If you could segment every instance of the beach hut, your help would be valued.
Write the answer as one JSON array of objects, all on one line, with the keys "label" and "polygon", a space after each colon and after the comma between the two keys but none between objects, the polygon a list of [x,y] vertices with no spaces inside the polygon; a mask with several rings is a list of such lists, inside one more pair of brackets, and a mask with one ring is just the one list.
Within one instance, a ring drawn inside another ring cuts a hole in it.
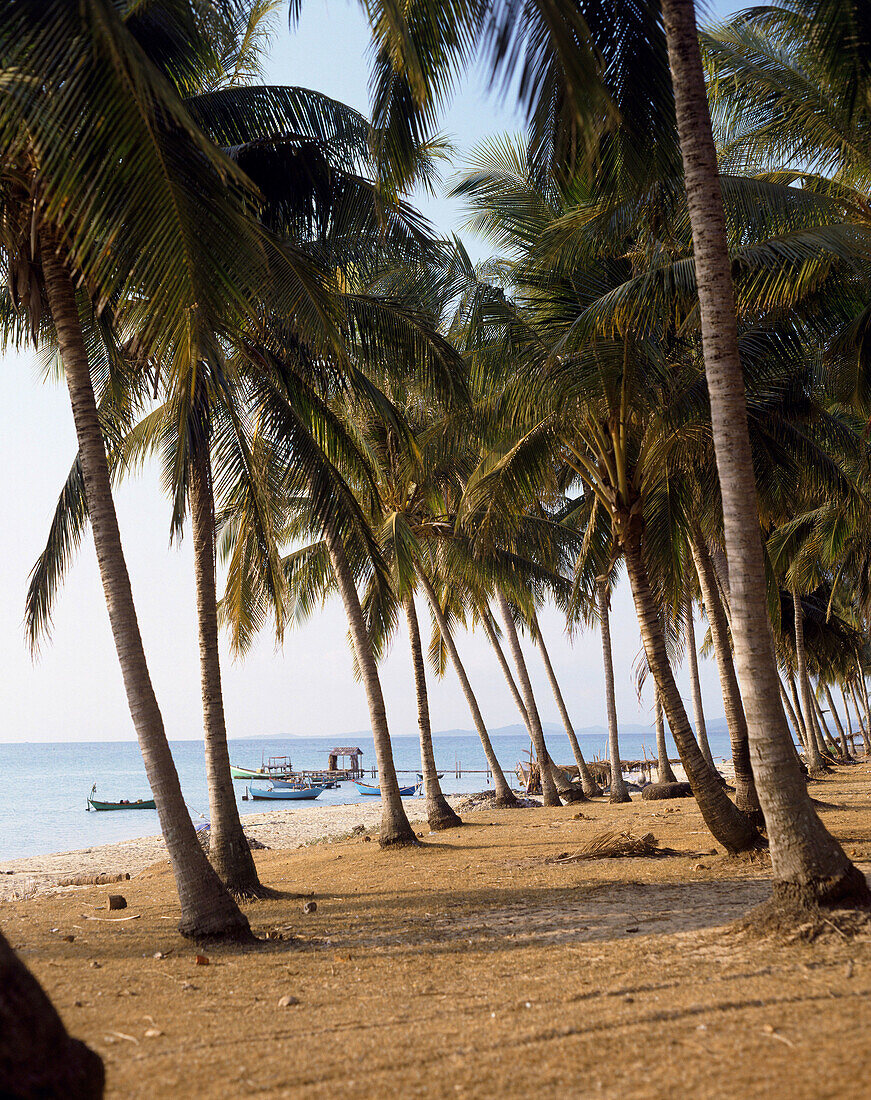
[{"label": "beach hut", "polygon": [[[361,778],[363,774],[361,762],[363,750],[358,747],[338,747],[330,750],[328,760],[328,772],[340,771],[346,772],[352,778]],[[343,761],[340,769],[339,759]],[[348,761],[347,765],[344,763],[346,757]]]}]

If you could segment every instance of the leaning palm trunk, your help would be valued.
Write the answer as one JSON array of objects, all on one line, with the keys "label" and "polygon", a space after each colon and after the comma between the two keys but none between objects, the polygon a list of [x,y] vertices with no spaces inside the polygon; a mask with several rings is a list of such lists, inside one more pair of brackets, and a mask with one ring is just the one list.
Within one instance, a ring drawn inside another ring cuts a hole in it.
[{"label": "leaning palm trunk", "polygon": [[780,687],[781,699],[797,738],[806,752],[806,741],[804,727],[794,706],[781,680]]},{"label": "leaning palm trunk", "polygon": [[449,656],[456,672],[482,744],[488,766],[493,776],[497,805],[506,808],[517,808],[520,804],[507,782],[492,745],[475,696],[460,657],[449,626],[434,589],[422,570],[416,566],[417,577],[425,592]]},{"label": "leaning palm trunk", "polygon": [[583,755],[569,715],[559,683],[557,679],[536,616],[532,624],[533,635],[541,655],[551,687],[578,769],[579,778],[583,792],[589,798],[595,797],[601,794],[601,790],[592,775]]},{"label": "leaning palm trunk", "polygon": [[856,712],[859,730],[862,734],[866,758],[869,754],[869,733],[866,719],[863,714],[857,694],[855,686],[851,681],[850,690]]},{"label": "leaning palm trunk", "polygon": [[103,1095],[105,1073],[102,1059],[83,1043],[70,1037],[53,1005],[37,980],[17,956],[4,937],[0,934],[0,1096],[30,1100],[53,1097],[65,1097],[77,1100],[99,1100]]},{"label": "leaning palm trunk", "polygon": [[755,818],[762,817],[750,762],[746,719],[733,661],[726,613],[712,560],[700,531],[692,532],[690,547],[710,628],[716,658],[725,713],[730,736],[736,804],[741,811]]},{"label": "leaning palm trunk", "polygon": [[657,605],[650,586],[642,551],[640,533],[632,530],[633,518],[628,518],[622,541],[629,580],[648,664],[652,672],[681,762],[704,819],[715,838],[730,852],[738,852],[760,846],[759,833],[750,821],[727,797],[719,776],[705,759],[692,732],[667,654]]},{"label": "leaning palm trunk", "polygon": [[855,757],[855,739],[853,735],[853,729],[851,712],[848,703],[846,691],[843,683],[838,685],[841,693],[845,713],[846,735],[848,743],[851,747],[851,752]]},{"label": "leaning palm trunk", "polygon": [[729,571],[730,603],[737,670],[747,718],[752,764],[771,847],[775,899],[803,904],[853,899],[866,904],[871,898],[867,884],[819,820],[793,753],[783,709],[779,706],[775,657],[767,616],[760,612],[766,607],[766,584],[732,280],[732,268],[727,241],[723,201],[695,17],[694,0],[661,0],[692,233],[703,351],[722,504]]},{"label": "leaning palm trunk", "polygon": [[677,779],[669,760],[664,725],[663,711],[659,689],[654,687],[654,711],[657,751],[657,778],[659,783],[675,783]]},{"label": "leaning palm trunk", "polygon": [[519,683],[519,688],[529,720],[530,731],[539,761],[543,802],[545,806],[561,806],[559,794],[557,790],[555,771],[552,765],[545,742],[539,714],[527,668],[508,601],[501,589],[497,587],[496,598]]},{"label": "leaning palm trunk", "polygon": [[613,803],[624,803],[632,801],[623,778],[619,746],[618,726],[610,626],[608,583],[606,577],[599,577],[597,581],[597,598],[603,656],[604,680],[609,736],[608,740],[610,773],[610,784],[609,801]]},{"label": "leaning palm trunk", "polygon": [[804,721],[807,738],[808,766],[808,774],[813,778],[818,778],[825,773],[817,738],[817,729],[812,694],[807,671],[803,611],[797,588],[793,587],[792,593],[794,616],[794,626],[796,657],[796,671],[801,703],[801,711]]},{"label": "leaning palm trunk", "polygon": [[210,861],[224,884],[236,897],[262,897],[267,893],[260,883],[253,857],[241,824],[231,777],[220,667],[215,569],[215,517],[211,470],[207,446],[203,443],[195,456],[190,475],[190,503],[196,586],[205,754],[210,811],[209,847]]},{"label": "leaning palm trunk", "polygon": [[837,730],[842,754],[845,760],[849,761],[851,754],[848,741],[828,683],[821,681],[824,693]]},{"label": "leaning palm trunk", "polygon": [[[519,690],[490,616],[489,608],[484,608],[481,621],[501,668],[513,698],[522,718],[534,751],[535,749],[535,739],[528,711]],[[579,801],[577,788],[572,789],[561,770],[555,767],[546,750],[544,763],[539,758],[539,769],[546,767],[551,781],[561,795],[565,790],[568,800]]]},{"label": "leaning palm trunk", "polygon": [[324,540],[347,618],[358,669],[366,694],[374,743],[382,809],[381,827],[379,841],[382,847],[417,845],[418,841],[404,810],[395,769],[385,707],[378,670],[370,637],[366,628],[362,608],[344,546],[332,518],[327,518],[323,523]]},{"label": "leaning palm trunk", "polygon": [[447,802],[441,789],[434,756],[424,658],[418,621],[413,594],[409,592],[404,600],[413,664],[418,713],[423,782],[428,824],[431,830],[436,831],[460,826],[464,823]]},{"label": "leaning palm trunk", "polygon": [[802,710],[801,702],[793,673],[790,671],[788,674],[789,685],[795,716],[798,723],[800,736],[806,751],[808,751],[808,746],[811,735],[809,727]]},{"label": "leaning palm trunk", "polygon": [[175,877],[181,908],[180,932],[191,937],[242,939],[250,937],[249,924],[209,863],[199,843],[185,803],[147,667],[113,501],[104,444],[78,312],[73,282],[58,249],[42,240],[42,259],[45,285],[71,400],[87,505],[110,622],[130,710]]},{"label": "leaning palm trunk", "polygon": [[819,700],[814,691],[813,686],[811,686],[811,695],[813,703],[815,717],[824,748],[828,753],[836,758],[840,755],[840,748],[831,733]]},{"label": "leaning palm trunk", "polygon": [[716,772],[716,766],[709,745],[703,708],[699,670],[693,618],[693,606],[688,592],[685,597],[684,610],[684,620],[685,636],[688,659],[691,688],[691,692],[697,739],[704,758],[712,769]]}]

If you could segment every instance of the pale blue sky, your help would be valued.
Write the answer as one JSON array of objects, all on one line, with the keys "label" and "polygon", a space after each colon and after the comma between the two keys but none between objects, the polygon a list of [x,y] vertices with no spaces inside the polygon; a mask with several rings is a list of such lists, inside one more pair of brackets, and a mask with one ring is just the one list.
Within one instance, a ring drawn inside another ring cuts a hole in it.
[{"label": "pale blue sky", "polygon": [[[112,642],[92,543],[88,535],[58,602],[54,634],[35,663],[25,648],[22,619],[28,572],[41,549],[57,496],[76,449],[66,389],[41,382],[35,355],[7,353],[0,368],[0,407],[3,411],[0,460],[7,482],[0,551],[3,573],[0,602],[0,741],[125,740],[134,737]],[[363,691],[353,680],[342,611],[334,601],[311,622],[291,633],[280,652],[265,635],[244,663],[233,663],[225,653],[224,676],[230,736],[277,734],[329,735],[369,728]],[[152,470],[117,491],[118,515],[149,663],[170,739],[196,738],[202,735],[192,562],[189,543],[168,547],[168,510]],[[283,14],[269,66],[270,81],[317,88],[364,111],[367,105],[366,26],[357,6],[340,0],[313,0],[305,5],[299,30],[290,36]],[[542,623],[571,713],[578,728],[605,722],[599,637],[592,631],[568,644],[556,613],[545,613]],[[519,127],[511,105],[487,97],[471,78],[444,119],[444,128],[462,151],[489,134]],[[625,583],[614,596],[613,626],[619,714],[623,722],[650,722],[649,695],[639,706],[630,674],[640,646],[637,626]],[[519,719],[484,638],[464,635],[458,640],[488,725],[498,728]],[[396,735],[416,733],[416,712],[407,644],[400,635],[383,665],[383,678],[391,728]],[[441,684],[431,678],[433,729],[471,728],[467,708],[451,674]],[[427,203],[426,211],[443,232],[459,229],[460,211],[445,199]],[[532,651],[534,679],[544,720],[558,720],[547,684]],[[710,716],[723,714],[715,670],[705,662],[702,676]],[[486,255],[485,245],[469,242],[476,255]]]}]

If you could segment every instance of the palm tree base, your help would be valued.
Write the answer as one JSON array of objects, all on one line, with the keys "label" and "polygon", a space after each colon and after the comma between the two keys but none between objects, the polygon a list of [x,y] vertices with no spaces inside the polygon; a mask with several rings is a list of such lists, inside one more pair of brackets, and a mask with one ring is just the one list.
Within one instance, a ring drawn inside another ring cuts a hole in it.
[{"label": "palm tree base", "polygon": [[230,883],[225,883],[233,898],[238,902],[275,899],[283,896],[281,892],[265,886],[258,881],[256,884],[249,884],[237,887]]},{"label": "palm tree base", "polygon": [[624,790],[623,792],[616,792],[609,795],[608,803],[622,804],[631,803],[632,799],[628,792]]},{"label": "palm tree base", "polygon": [[420,847],[421,843],[408,821],[403,825],[396,827],[382,827],[378,840],[380,848]]},{"label": "palm tree base", "polygon": [[219,918],[211,922],[203,921],[197,921],[193,919],[180,921],[178,928],[179,933],[185,937],[200,942],[245,944],[259,942],[251,931],[249,923],[246,917],[240,913],[240,919],[233,919]]},{"label": "palm tree base", "polygon": [[817,879],[802,883],[774,880],[772,897],[768,905],[781,911],[806,911],[820,908],[855,909],[871,911],[871,892],[865,875],[849,860],[844,873],[833,879]]},{"label": "palm tree base", "polygon": [[582,787],[573,785],[559,792],[561,798],[566,804],[579,803],[589,801],[588,797]]},{"label": "palm tree base", "polygon": [[498,808],[511,809],[517,809],[522,808],[520,802],[510,789],[506,794],[497,794],[493,805]]},{"label": "palm tree base", "polygon": [[427,822],[431,831],[442,831],[463,826],[465,823],[444,799],[443,799],[427,811]]}]

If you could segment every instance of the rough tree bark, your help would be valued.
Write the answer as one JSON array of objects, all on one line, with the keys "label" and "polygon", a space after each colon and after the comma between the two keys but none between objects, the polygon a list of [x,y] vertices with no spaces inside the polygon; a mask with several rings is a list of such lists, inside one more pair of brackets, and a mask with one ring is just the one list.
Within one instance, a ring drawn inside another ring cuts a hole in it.
[{"label": "rough tree bark", "polygon": [[730,737],[735,790],[735,802],[739,809],[753,818],[756,824],[761,824],[761,813],[750,761],[746,719],[733,660],[725,607],[721,598],[715,570],[700,530],[693,530],[690,540],[690,547],[710,628],[720,681],[721,691]]},{"label": "rough tree bark", "polygon": [[517,808],[520,804],[510,787],[494,751],[474,693],[461,660],[448,623],[439,603],[436,593],[422,569],[416,567],[417,576],[428,600],[449,656],[459,680],[481,742],[489,768],[493,777],[497,805],[506,808]]},{"label": "rough tree bark", "polygon": [[503,591],[497,587],[495,594],[507,640],[519,682],[519,688],[529,720],[530,731],[540,766],[543,805],[548,806],[557,806],[561,805],[554,772],[545,743],[543,731],[527,668],[508,601]]},{"label": "rough tree bark", "polygon": [[413,664],[417,703],[423,782],[428,824],[431,830],[438,831],[460,826],[464,823],[447,802],[440,786],[434,755],[424,657],[417,614],[413,594],[409,592],[404,600]]},{"label": "rough tree bark", "polygon": [[613,803],[626,803],[631,801],[622,773],[622,769],[619,746],[619,738],[610,626],[610,616],[608,582],[606,577],[598,577],[597,582],[597,605],[603,654],[604,683],[609,735],[608,743],[609,747],[610,781],[609,801]]},{"label": "rough tree bark", "polygon": [[662,0],[661,4],[672,80],[693,244],[703,352],[711,410],[714,445],[722,499],[736,665],[746,712],[753,770],[771,846],[775,903],[871,903],[868,884],[818,818],[792,751],[785,716],[779,703],[775,657],[766,614],[766,585],[732,279],[723,204],[693,0]]},{"label": "rough tree bark", "polygon": [[353,576],[341,538],[332,519],[327,519],[323,524],[324,539],[348,622],[358,668],[366,694],[374,742],[382,809],[379,843],[383,847],[411,846],[419,843],[405,812],[400,795],[393,757],[385,706],[375,657]]},{"label": "rough tree bark", "polygon": [[626,515],[621,532],[621,543],[647,661],[655,680],[678,753],[705,822],[716,839],[731,853],[760,847],[761,839],[755,826],[727,797],[719,775],[707,763],[692,732],[667,654],[657,604],[650,586],[643,555],[637,517]]},{"label": "rough tree bark", "polygon": [[533,635],[542,657],[554,697],[578,768],[579,776],[583,792],[588,799],[601,795],[601,790],[593,777],[585,760],[576,735],[557,679],[536,616],[532,624]]},{"label": "rough tree bark", "polygon": [[44,281],[72,406],[87,506],[112,633],[122,673],[126,695],[175,878],[181,907],[180,932],[195,938],[250,939],[248,922],[208,861],[200,845],[186,807],[147,666],[112,497],[106,453],[76,301],[74,286],[58,245],[45,233],[41,245]]},{"label": "rough tree bark", "polygon": [[206,770],[210,806],[209,859],[225,886],[237,897],[263,897],[270,893],[260,883],[253,857],[242,827],[231,776],[220,666],[215,567],[215,525],[214,502],[208,444],[203,441],[192,465],[189,488],[195,573]]}]

